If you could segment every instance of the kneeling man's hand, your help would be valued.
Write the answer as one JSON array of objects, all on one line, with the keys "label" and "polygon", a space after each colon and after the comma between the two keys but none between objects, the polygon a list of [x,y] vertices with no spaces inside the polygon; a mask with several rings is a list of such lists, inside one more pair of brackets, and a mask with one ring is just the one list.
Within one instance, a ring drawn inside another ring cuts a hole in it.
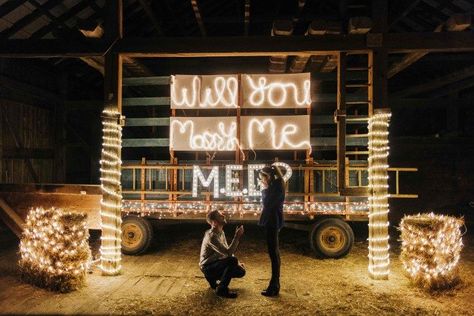
[{"label": "kneeling man's hand", "polygon": [[243,225],[241,225],[237,227],[235,232],[235,236],[238,238],[239,238],[243,235],[244,231],[244,229]]}]

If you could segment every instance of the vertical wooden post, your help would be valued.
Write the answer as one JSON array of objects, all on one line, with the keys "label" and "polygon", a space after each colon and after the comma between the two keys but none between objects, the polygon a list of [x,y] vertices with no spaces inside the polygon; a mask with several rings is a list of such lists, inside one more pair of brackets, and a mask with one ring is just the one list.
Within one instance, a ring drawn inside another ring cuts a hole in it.
[{"label": "vertical wooden post", "polygon": [[337,180],[338,190],[340,193],[345,191],[346,185],[345,159],[346,135],[346,57],[347,59],[346,53],[340,52],[338,57],[337,80],[337,109],[335,113],[335,119],[337,123]]},{"label": "vertical wooden post", "polygon": [[369,275],[372,279],[381,280],[387,280],[389,272],[388,215],[389,210],[388,197],[388,178],[387,174],[388,162],[388,125],[390,113],[387,102],[388,98],[387,79],[387,50],[383,44],[385,34],[387,30],[388,0],[372,1],[372,13],[373,23],[372,34],[374,39],[379,39],[372,42],[373,49],[369,53],[369,152],[369,186],[371,193],[369,200]]},{"label": "vertical wooden post", "polygon": [[[102,192],[101,211],[102,227],[101,248],[101,267],[103,275],[116,275],[121,273],[121,206],[122,202],[121,187],[121,159],[122,91],[122,59],[120,55],[109,51],[105,57],[104,92],[104,109],[102,117],[103,127],[103,140],[101,166],[101,184]],[[122,0],[107,1],[105,9],[106,16],[105,27],[105,39],[110,43],[122,37]]]}]

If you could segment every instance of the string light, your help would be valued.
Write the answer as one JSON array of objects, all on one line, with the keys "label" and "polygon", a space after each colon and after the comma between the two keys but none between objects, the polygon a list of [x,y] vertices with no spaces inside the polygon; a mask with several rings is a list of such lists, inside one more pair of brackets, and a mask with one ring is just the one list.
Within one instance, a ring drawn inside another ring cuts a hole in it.
[{"label": "string light", "polygon": [[247,166],[248,176],[248,195],[251,196],[261,196],[261,190],[257,189],[257,185],[255,183],[255,171],[259,170],[265,167],[265,164],[250,164]]},{"label": "string light", "polygon": [[[204,201],[175,201],[171,202],[165,201],[161,202],[151,201],[147,201],[144,203],[140,201],[124,201],[123,212],[127,214],[138,214],[143,216],[156,215],[160,218],[171,217],[175,217],[182,214],[205,214],[211,210],[217,209],[223,212],[229,217],[236,216],[252,215],[256,216],[260,214],[261,210],[261,200],[250,201],[248,197],[244,197],[244,201],[235,203],[227,201],[214,201],[210,204]],[[366,216],[370,205],[366,202],[286,202],[283,209],[285,214],[292,215],[312,216],[319,215],[344,214]]]},{"label": "string light", "polygon": [[[190,108],[237,108],[239,91],[238,80],[238,75],[216,76],[199,76],[180,75],[176,76],[171,76],[171,109]],[[309,107],[311,104],[311,97],[309,73],[282,76],[280,75],[243,75],[245,83],[242,92],[245,101],[243,107],[276,107],[274,108]]]},{"label": "string light", "polygon": [[[182,118],[172,117],[170,123],[170,150],[186,150],[225,151],[231,151],[235,150],[238,143],[237,136],[237,124],[234,119],[213,117],[203,118],[205,117],[193,118]],[[204,129],[201,133],[196,132],[196,125],[197,125]],[[210,125],[209,122],[215,122],[217,119],[217,124]]]},{"label": "string light", "polygon": [[234,190],[232,186],[239,183],[239,178],[234,177],[232,173],[237,172],[243,170],[243,166],[241,165],[226,165],[226,181],[225,192],[227,196],[233,196],[231,197],[241,196],[243,193],[239,190]]},{"label": "string light", "polygon": [[369,249],[369,268],[369,276],[373,279],[388,279],[389,271],[389,243],[388,230],[389,224],[388,219],[389,207],[388,200],[389,196],[388,191],[388,168],[387,159],[389,154],[388,137],[388,132],[390,113],[379,112],[374,114],[370,119],[368,127],[369,131],[369,141],[368,145],[369,151],[369,159],[368,178],[371,195],[368,200],[370,205],[369,220]]},{"label": "string light", "polygon": [[[276,117],[270,117],[261,118],[253,117],[244,122],[244,126],[247,126],[246,144],[242,144],[242,148],[247,149],[268,149],[272,150],[283,149],[308,149],[311,153],[311,145],[309,139],[309,133],[307,129],[307,121],[300,129],[297,123],[276,123]],[[309,120],[309,116],[299,116],[288,117],[284,117],[285,121],[289,121],[299,119]],[[290,139],[298,138],[295,142]],[[245,137],[245,135],[241,135],[241,139]],[[258,132],[257,136],[254,135]]]},{"label": "string light", "polygon": [[428,214],[420,214],[412,216],[404,216],[400,224],[402,246],[400,258],[404,268],[413,282],[422,287],[428,289],[439,289],[449,287],[459,281],[458,272],[456,268],[460,258],[460,254],[463,246],[462,239],[461,228],[464,224],[463,219],[430,213]]},{"label": "string light", "polygon": [[[184,75],[186,76],[171,76],[171,109],[186,108],[236,108],[238,105],[238,79],[236,75],[224,76],[203,76],[202,80],[200,76],[194,76],[193,75],[189,85],[190,76]],[[203,82],[212,81],[207,87]]]},{"label": "string light", "polygon": [[[284,82],[282,81],[290,76],[270,75],[263,76],[261,75],[244,75],[247,85],[244,90],[244,98],[246,98],[250,107],[262,107],[268,105],[271,107],[289,107],[286,105],[291,104],[291,107],[307,107],[311,105],[310,80],[304,80],[302,89],[300,90],[294,82]],[[293,100],[288,100],[288,94],[293,94]],[[273,81],[271,80],[277,77],[279,81]],[[248,98],[246,95],[248,92]],[[302,95],[300,99],[300,94]]]},{"label": "string light", "polygon": [[45,209],[38,207],[30,210],[27,216],[20,243],[20,256],[19,265],[23,279],[39,286],[62,292],[67,292],[78,288],[85,283],[86,272],[91,261],[91,255],[88,240],[87,216],[84,214],[67,212],[56,208]]},{"label": "string light", "polygon": [[100,162],[102,198],[101,203],[101,231],[102,229],[100,267],[104,275],[118,275],[121,271],[121,252],[120,248],[121,242],[121,209],[122,205],[121,184],[121,168],[122,162],[120,158],[121,154],[121,145],[122,133],[119,121],[121,117],[120,113],[114,110],[106,110],[103,111],[103,141],[102,158]]}]

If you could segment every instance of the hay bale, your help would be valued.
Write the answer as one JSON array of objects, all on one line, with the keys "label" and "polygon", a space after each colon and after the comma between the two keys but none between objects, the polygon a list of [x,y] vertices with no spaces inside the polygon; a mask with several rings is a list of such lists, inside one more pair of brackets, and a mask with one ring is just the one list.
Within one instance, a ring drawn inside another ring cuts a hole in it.
[{"label": "hay bale", "polygon": [[427,290],[440,290],[449,288],[459,283],[458,264],[460,257],[460,253],[463,246],[462,239],[461,228],[464,224],[464,219],[430,213],[431,214],[420,214],[412,216],[404,216],[400,224],[402,247],[400,259],[407,274],[413,283]]},{"label": "hay bale", "polygon": [[46,289],[62,292],[69,292],[77,289],[85,283],[86,272],[91,260],[91,253],[88,242],[87,215],[83,213],[74,213],[55,208],[45,209],[38,207],[30,210],[26,220],[25,226],[20,243],[20,258],[19,265],[22,279],[27,282]]}]

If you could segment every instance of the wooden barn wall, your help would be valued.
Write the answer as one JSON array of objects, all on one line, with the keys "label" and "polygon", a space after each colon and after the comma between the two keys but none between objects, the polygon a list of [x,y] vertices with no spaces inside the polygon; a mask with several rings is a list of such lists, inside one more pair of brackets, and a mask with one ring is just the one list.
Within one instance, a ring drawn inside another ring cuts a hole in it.
[{"label": "wooden barn wall", "polygon": [[[26,160],[21,157],[16,157],[6,156],[5,152],[9,150],[10,152],[18,146],[8,125],[12,128],[23,148],[28,149],[52,149],[54,146],[54,130],[53,126],[54,118],[50,110],[46,109],[0,99],[0,183],[33,183],[34,180],[27,166]],[[45,183],[51,183],[53,179],[53,159],[49,158],[44,158],[40,159],[30,159],[33,168],[38,178],[38,182]]]}]

